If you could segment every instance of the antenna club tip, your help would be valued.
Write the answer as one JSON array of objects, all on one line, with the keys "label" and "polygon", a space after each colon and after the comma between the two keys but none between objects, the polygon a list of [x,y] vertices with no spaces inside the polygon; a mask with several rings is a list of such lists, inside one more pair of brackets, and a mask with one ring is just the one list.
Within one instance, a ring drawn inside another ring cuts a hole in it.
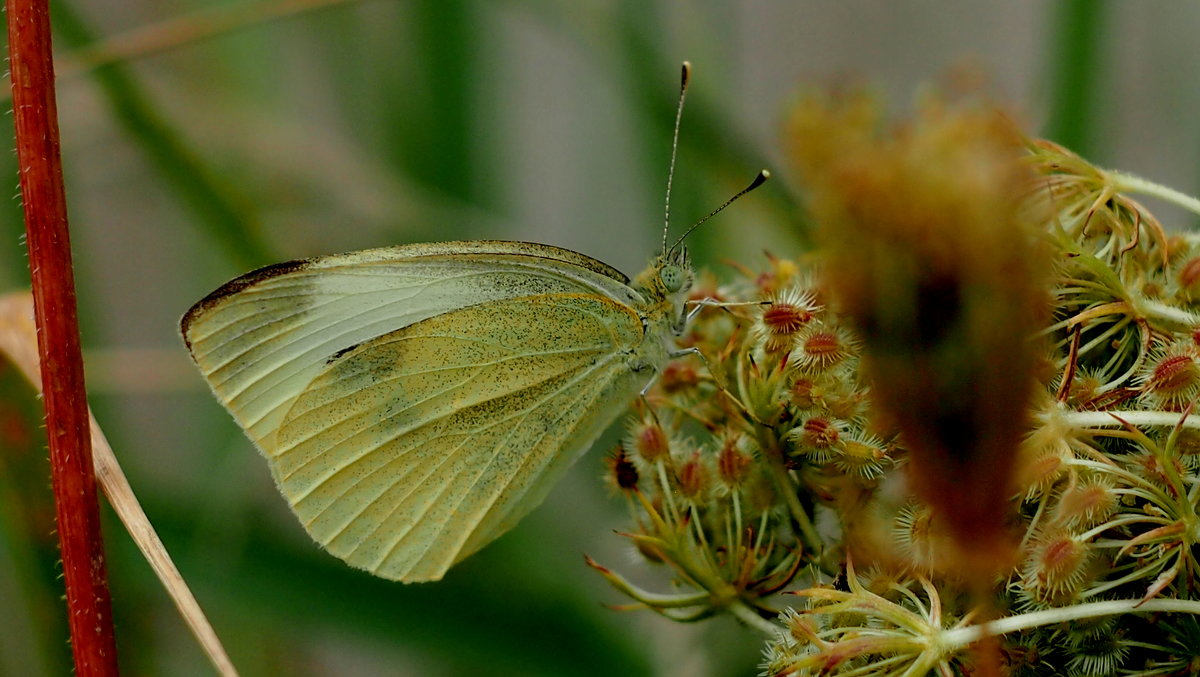
[{"label": "antenna club tip", "polygon": [[691,63],[686,60],[682,62],[681,71],[681,88],[685,90],[688,85],[691,75]]},{"label": "antenna club tip", "polygon": [[770,170],[763,169],[757,175],[746,190],[747,191],[752,190],[760,186],[768,180],[771,176]]}]

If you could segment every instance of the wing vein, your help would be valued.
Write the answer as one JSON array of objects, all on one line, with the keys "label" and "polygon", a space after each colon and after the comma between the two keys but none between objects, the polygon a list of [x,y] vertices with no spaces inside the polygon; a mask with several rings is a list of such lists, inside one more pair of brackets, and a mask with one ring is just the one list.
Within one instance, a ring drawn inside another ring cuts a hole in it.
[{"label": "wing vein", "polygon": [[[508,361],[530,357],[538,357],[559,355],[580,354],[604,348],[601,346],[572,350],[550,351],[512,355],[488,363],[435,368],[423,371],[401,373],[377,380],[374,385],[378,386],[412,375],[498,365]],[[288,447],[279,449],[277,455],[282,455],[294,448],[309,441],[314,438],[355,418],[359,414],[350,414],[340,419],[332,422],[324,428],[319,429],[306,436],[290,442]],[[435,399],[449,391],[466,385],[482,374],[482,368],[464,380],[420,400],[414,402],[402,409],[396,411],[393,416]],[[357,395],[354,391],[347,389],[346,393],[321,404],[322,407],[334,405]],[[321,386],[323,389],[336,387],[337,382]],[[501,392],[494,397],[505,396],[507,392]],[[345,440],[339,440],[333,444],[340,444]]]}]

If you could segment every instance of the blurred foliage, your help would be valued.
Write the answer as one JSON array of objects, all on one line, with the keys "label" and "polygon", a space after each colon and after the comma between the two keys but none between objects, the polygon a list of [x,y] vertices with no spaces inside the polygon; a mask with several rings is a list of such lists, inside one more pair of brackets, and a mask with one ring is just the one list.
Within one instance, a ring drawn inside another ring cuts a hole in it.
[{"label": "blurred foliage", "polygon": [[[84,335],[94,407],[143,502],[244,675],[748,674],[759,659],[759,637],[729,624],[679,628],[662,619],[613,612],[598,603],[614,599],[578,555],[583,548],[610,561],[623,547],[609,532],[619,522],[599,485],[597,454],[587,458],[545,509],[435,585],[399,586],[348,569],[310,543],[281,504],[258,457],[188,366],[173,323],[192,302],[233,275],[274,260],[399,242],[469,238],[544,239],[636,270],[656,244],[679,60],[692,59],[698,72],[684,120],[674,207],[677,229],[740,187],[779,153],[735,113],[759,101],[738,99],[737,76],[751,69],[779,73],[770,86],[784,96],[798,72],[751,60],[764,51],[753,35],[772,6],[701,4],[683,9],[667,2],[519,0],[498,3],[429,0],[352,2],[318,10],[315,2],[236,3],[281,6],[276,18],[112,62],[61,81],[60,101]],[[66,675],[69,663],[37,402],[11,370],[0,369],[0,618],[0,674]],[[109,520],[110,568],[122,663],[127,674],[208,674],[207,665],[119,524]],[[695,258],[721,271],[720,261],[772,248],[797,253],[809,236],[794,199],[781,182],[762,189],[692,237]],[[233,4],[193,0],[176,3],[54,3],[54,19],[65,64],[82,49],[120,40],[129,27],[223,11]],[[1048,101],[1068,130],[1096,110],[1057,104],[1099,55],[1101,22],[1051,21],[1057,27],[1043,39],[1075,50],[1050,50],[1043,71],[1062,74]],[[18,199],[0,210],[9,245],[0,256],[0,280],[8,289],[27,285]],[[549,130],[519,99],[565,87],[543,98],[583,115]],[[866,45],[885,40],[911,51],[931,37],[885,31],[850,36]],[[557,145],[588,150],[562,166],[544,158]],[[846,27],[811,7],[801,10],[807,23]],[[791,37],[765,53],[799,58]],[[569,196],[546,176],[581,184]],[[0,170],[16,175],[12,154],[4,154]]]}]

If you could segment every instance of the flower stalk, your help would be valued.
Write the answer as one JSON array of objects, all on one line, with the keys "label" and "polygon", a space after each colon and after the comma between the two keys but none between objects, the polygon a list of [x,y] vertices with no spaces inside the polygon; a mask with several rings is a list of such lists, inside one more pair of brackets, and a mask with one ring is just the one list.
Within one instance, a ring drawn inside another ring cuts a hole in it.
[{"label": "flower stalk", "polygon": [[86,677],[117,674],[117,656],[91,452],[89,422],[78,327],[56,109],[48,2],[44,0],[7,0],[9,50],[17,154],[31,272],[53,488],[76,673]]}]

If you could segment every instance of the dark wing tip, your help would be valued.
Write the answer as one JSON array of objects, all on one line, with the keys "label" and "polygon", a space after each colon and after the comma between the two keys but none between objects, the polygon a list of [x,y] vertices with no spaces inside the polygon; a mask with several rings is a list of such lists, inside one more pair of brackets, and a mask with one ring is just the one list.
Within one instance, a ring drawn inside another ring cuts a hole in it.
[{"label": "dark wing tip", "polygon": [[183,316],[180,321],[180,332],[190,354],[192,351],[189,330],[194,320],[225,299],[259,283],[273,278],[302,270],[311,265],[312,259],[300,259],[269,265],[252,271],[231,280],[207,295],[193,305]]}]

